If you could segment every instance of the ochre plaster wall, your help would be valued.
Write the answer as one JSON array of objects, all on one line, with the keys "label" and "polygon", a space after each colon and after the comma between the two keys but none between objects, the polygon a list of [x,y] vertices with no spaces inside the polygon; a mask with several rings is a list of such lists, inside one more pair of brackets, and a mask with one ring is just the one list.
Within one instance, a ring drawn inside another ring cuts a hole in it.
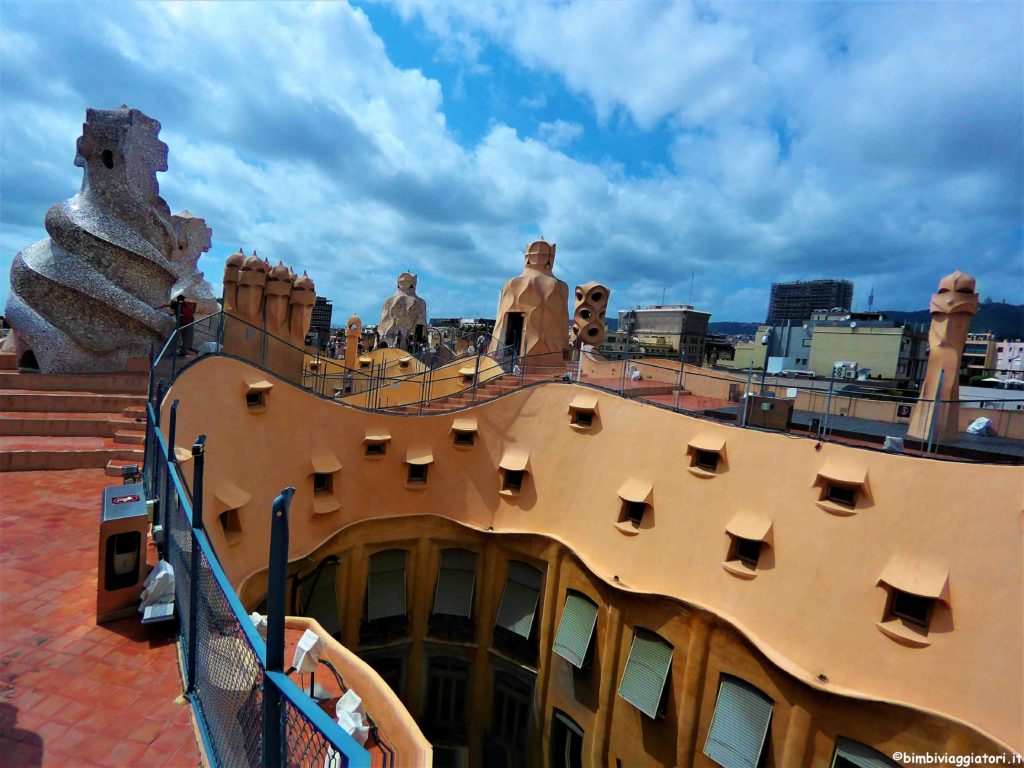
[{"label": "ochre plaster wall", "polygon": [[[891,701],[963,720],[1017,749],[1024,747],[1021,673],[1024,668],[1024,574],[1021,551],[1024,469],[927,460],[723,426],[598,392],[598,416],[592,429],[580,432],[569,425],[568,406],[580,389],[554,383],[521,391],[455,415],[475,415],[479,430],[476,445],[464,450],[451,445],[452,415],[410,417],[361,412],[323,400],[275,378],[263,412],[248,413],[244,397],[249,382],[269,375],[239,361],[211,357],[194,364],[179,377],[163,406],[179,398],[177,436],[183,449],[201,432],[207,434],[206,516],[210,535],[234,584],[267,565],[270,501],[287,484],[298,488],[292,507],[292,557],[303,557],[348,524],[383,516],[440,515],[481,530],[538,533],[568,544],[600,579],[643,593],[665,595],[710,611],[731,624],[782,670],[821,690]],[[896,555],[949,571],[951,620],[933,624],[927,648],[907,648],[877,630],[887,598],[878,578]],[[773,519],[772,563],[747,581],[724,571],[726,527],[739,512],[755,512]],[[819,508],[816,477],[827,463],[866,473],[869,493],[854,515],[838,516]],[[627,537],[615,524],[621,504],[617,490],[631,477],[653,483],[651,526]],[[342,464],[333,488],[341,509],[314,515],[311,455],[328,451]],[[705,479],[686,471],[688,442],[708,432],[724,438],[726,461],[720,474]],[[240,510],[243,533],[238,542],[227,546],[216,523],[218,483],[230,482],[252,497]],[[499,495],[497,466],[507,447],[529,450],[529,474],[518,497]],[[427,486],[406,486],[406,450],[430,447],[434,457]],[[386,457],[364,458],[363,437],[383,432],[391,435]]]},{"label": "ochre plaster wall", "polygon": [[[758,688],[775,702],[763,766],[830,765],[837,737],[847,737],[886,752],[997,754],[1001,747],[963,725],[904,707],[846,697],[813,688],[779,669],[727,623],[711,613],[668,598],[636,593],[597,578],[568,547],[541,536],[482,532],[436,516],[405,517],[399,527],[394,519],[377,519],[348,526],[295,566],[307,574],[327,555],[341,559],[336,586],[345,645],[368,657],[403,660],[401,697],[418,722],[429,722],[429,657],[459,658],[470,666],[465,715],[471,765],[486,765],[481,745],[492,718],[494,672],[513,663],[533,685],[533,707],[526,746],[530,765],[545,765],[555,710],[567,714],[584,730],[583,764],[643,766],[672,765],[715,765],[702,754],[714,710],[721,674],[735,676]],[[406,582],[410,627],[406,638],[375,645],[361,644],[358,629],[364,617],[366,578],[371,554],[391,547],[408,550]],[[544,574],[533,634],[539,650],[536,665],[518,664],[493,647],[493,629],[507,571],[508,560],[528,561]],[[428,623],[442,549],[455,546],[478,553],[473,608],[476,630],[473,640],[451,641],[429,633]],[[654,631],[674,647],[663,715],[653,720],[617,695],[636,627]],[[550,649],[570,589],[584,594],[600,607],[588,666],[579,671]],[[263,597],[265,571],[248,578],[240,590],[251,608]],[[387,724],[402,735],[416,730],[397,717]],[[387,702],[373,702],[381,711],[390,712]],[[366,682],[352,682],[358,693]],[[409,758],[400,750],[400,765]]]}]

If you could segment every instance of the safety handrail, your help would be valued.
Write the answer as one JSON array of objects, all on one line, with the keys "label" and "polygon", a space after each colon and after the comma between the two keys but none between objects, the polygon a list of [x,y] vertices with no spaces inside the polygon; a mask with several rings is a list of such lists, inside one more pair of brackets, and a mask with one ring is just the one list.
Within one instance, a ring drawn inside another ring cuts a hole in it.
[{"label": "safety handrail", "polygon": [[[267,647],[230,583],[203,528],[192,525],[194,517],[192,491],[184,483],[177,460],[160,426],[159,405],[151,400],[147,405],[146,476],[151,480],[149,491],[160,499],[160,515],[168,515],[172,490],[180,513],[174,521],[175,525],[185,524],[192,544],[190,563],[200,554],[220,595],[226,602],[248,648],[257,662],[264,685],[274,685],[283,702],[295,709],[343,760],[346,766],[366,768],[370,765],[370,754],[321,709],[283,673],[267,669]],[[217,751],[210,742],[209,726],[205,721],[200,695],[194,690],[195,668],[186,671],[195,710],[208,757],[215,766]],[[197,638],[182,634],[183,654],[189,667],[195,663],[195,654],[188,646],[198,642]],[[277,765],[286,761],[289,745],[282,744],[282,756],[265,756],[264,765]],[[189,578],[190,606],[199,605],[194,594],[200,587],[197,581]],[[189,624],[193,634],[197,631],[195,613],[189,608]],[[154,475],[162,466],[164,484]],[[169,535],[164,547],[174,545]]]}]

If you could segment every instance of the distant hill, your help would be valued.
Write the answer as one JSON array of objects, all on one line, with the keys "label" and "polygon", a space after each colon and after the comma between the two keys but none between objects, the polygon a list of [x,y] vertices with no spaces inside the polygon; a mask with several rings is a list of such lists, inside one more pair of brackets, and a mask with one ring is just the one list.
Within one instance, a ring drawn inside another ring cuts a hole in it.
[{"label": "distant hill", "polygon": [[755,335],[760,324],[758,323],[723,321],[725,322],[708,322],[708,333],[727,335]]},{"label": "distant hill", "polygon": [[[992,332],[998,338],[1024,338],[1024,306],[993,302],[986,302],[979,305],[979,310],[972,320],[970,331],[975,333]],[[755,322],[712,322],[708,324],[708,333],[731,335],[754,335],[760,324]],[[881,310],[888,318],[912,324],[920,324],[926,328],[930,323],[930,315],[927,309],[913,311]]]},{"label": "distant hill", "polygon": [[[970,332],[975,333],[992,332],[998,339],[1009,338],[1024,338],[1024,306],[993,302],[982,302],[970,325]],[[889,318],[913,324],[921,324],[927,327],[930,323],[930,315],[927,309],[909,312],[893,310],[882,312]]]}]

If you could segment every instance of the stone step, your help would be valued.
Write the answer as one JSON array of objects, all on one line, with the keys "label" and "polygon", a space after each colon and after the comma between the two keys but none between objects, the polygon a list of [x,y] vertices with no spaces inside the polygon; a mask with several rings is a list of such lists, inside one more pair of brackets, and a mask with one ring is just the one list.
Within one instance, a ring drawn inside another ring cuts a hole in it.
[{"label": "stone step", "polygon": [[123,409],[122,414],[127,418],[145,421],[146,417],[146,409],[145,404],[141,406],[131,406]]},{"label": "stone step", "polygon": [[17,355],[9,352],[7,353],[0,353],[0,371],[16,371],[18,367]]},{"label": "stone step", "polygon": [[80,391],[101,393],[147,394],[149,381],[148,374],[135,373],[87,374],[48,374],[19,371],[0,370],[0,390],[55,391]]},{"label": "stone step", "polygon": [[110,460],[126,460],[142,464],[144,451],[126,445],[114,443],[112,438],[96,437],[33,436],[0,436],[0,472],[13,471],[59,470],[87,468],[105,468]]},{"label": "stone step", "polygon": [[129,430],[119,430],[113,435],[114,443],[136,445],[143,445],[145,441],[145,434],[143,431]]},{"label": "stone step", "polygon": [[146,401],[146,394],[126,394],[94,393],[78,391],[48,391],[4,390],[0,389],[0,412],[16,411],[21,412],[31,411],[52,413],[57,412],[87,412],[112,414],[121,413],[127,407],[140,404],[144,406]]},{"label": "stone step", "polygon": [[0,436],[88,436],[113,437],[118,430],[130,431],[139,430],[144,435],[145,424],[114,415],[92,412],[57,412],[53,413],[32,411],[25,412],[0,412]]}]

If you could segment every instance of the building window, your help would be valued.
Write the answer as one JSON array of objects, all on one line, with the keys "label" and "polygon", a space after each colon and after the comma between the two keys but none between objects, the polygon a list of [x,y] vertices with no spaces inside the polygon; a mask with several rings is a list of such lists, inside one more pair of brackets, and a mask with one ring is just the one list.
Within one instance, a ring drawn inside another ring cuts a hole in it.
[{"label": "building window", "polygon": [[404,699],[404,659],[391,656],[383,657],[367,656],[365,661],[381,678],[395,694],[400,699]]},{"label": "building window", "polygon": [[295,609],[298,615],[315,619],[327,633],[336,639],[341,639],[341,625],[337,587],[338,557],[330,556],[321,561],[310,574],[296,581],[297,593],[295,601]]},{"label": "building window", "polygon": [[641,523],[648,506],[644,501],[623,501],[623,514],[625,519],[637,524]]},{"label": "building window", "polygon": [[384,456],[386,453],[387,445],[386,441],[365,442],[365,456]]},{"label": "building window", "polygon": [[555,709],[552,723],[551,744],[551,760],[550,765],[554,768],[583,768],[583,747],[584,735],[583,731],[570,717]]},{"label": "building window", "polygon": [[717,471],[719,456],[718,451],[698,450],[694,452],[694,466],[712,472]]},{"label": "building window", "polygon": [[886,755],[858,742],[841,737],[836,740],[836,745],[830,768],[899,768],[899,764],[893,761]]},{"label": "building window", "polygon": [[930,616],[935,602],[933,598],[918,595],[894,588],[890,600],[889,613],[893,617],[898,617],[925,628],[929,625]]},{"label": "building window", "polygon": [[584,393],[576,395],[569,405],[570,423],[575,428],[584,430],[592,427],[594,423],[598,407],[598,400],[595,394]]},{"label": "building window", "polygon": [[763,544],[762,540],[756,540],[738,537],[734,537],[732,547],[732,551],[729,557],[730,560],[738,560],[752,569],[756,569]]},{"label": "building window", "polygon": [[454,419],[451,429],[453,436],[454,445],[461,448],[474,446],[477,429],[477,419],[474,417],[462,417]]},{"label": "building window", "polygon": [[442,635],[464,640],[472,640],[475,634],[475,623],[472,618],[477,556],[474,552],[463,549],[450,548],[442,550],[440,560],[432,614],[429,620],[429,632],[433,635]]},{"label": "building window", "polygon": [[410,484],[426,484],[427,480],[429,465],[425,464],[408,464],[407,482]]},{"label": "building window", "polygon": [[534,628],[537,609],[543,577],[542,572],[524,562],[512,560],[508,562],[508,573],[496,620],[494,638],[495,646],[515,657],[532,664],[536,662],[536,646]]},{"label": "building window", "polygon": [[593,411],[581,409],[574,409],[571,423],[574,425],[584,427],[591,427],[593,423]]},{"label": "building window", "polygon": [[249,390],[246,394],[246,405],[250,408],[259,408],[265,406],[264,392],[259,390]]},{"label": "building window", "polygon": [[239,513],[238,509],[228,509],[221,513],[218,518],[221,529],[228,544],[233,544],[240,540],[242,535],[242,530]]},{"label": "building window", "polygon": [[826,490],[826,500],[851,509],[855,508],[857,497],[857,488],[840,484],[833,482],[828,482]]},{"label": "building window", "polygon": [[313,478],[313,489],[314,493],[333,493],[333,478],[331,473],[314,473]]},{"label": "building window", "polygon": [[588,660],[598,614],[598,606],[590,599],[578,592],[572,591],[567,593],[566,600],[553,645],[553,651],[578,668],[583,668]]},{"label": "building window", "polygon": [[525,473],[524,470],[506,470],[504,472],[502,490],[518,492],[521,490]]},{"label": "building window", "polygon": [[501,673],[496,673],[493,692],[491,728],[486,740],[484,765],[500,768],[526,765],[526,748],[530,713],[532,702],[532,688],[514,677]]},{"label": "building window", "polygon": [[638,627],[635,631],[629,655],[617,694],[628,701],[653,720],[662,714],[667,683],[674,647],[655,633]]},{"label": "building window", "polygon": [[702,478],[714,477],[724,471],[726,442],[723,435],[716,431],[706,431],[698,434],[687,444],[687,453],[690,459],[689,468],[690,473]]},{"label": "building window", "polygon": [[407,552],[399,548],[376,553],[369,558],[369,568],[366,601],[366,619],[361,630],[361,641],[365,643],[385,642],[395,636],[402,636],[407,632],[408,624],[406,601],[406,570]]},{"label": "building window", "polygon": [[469,667],[467,663],[459,659],[441,658],[433,658],[429,660],[426,715],[424,719],[425,733],[431,741],[437,741],[458,744],[464,743],[466,739],[466,693]]},{"label": "building window", "polygon": [[501,477],[500,493],[507,496],[515,496],[519,494],[525,481],[525,477],[529,470],[529,452],[523,448],[515,445],[507,446],[498,466]]},{"label": "building window", "polygon": [[768,733],[774,702],[760,690],[737,678],[722,674],[715,709],[703,753],[720,765],[741,768],[757,768]]}]

